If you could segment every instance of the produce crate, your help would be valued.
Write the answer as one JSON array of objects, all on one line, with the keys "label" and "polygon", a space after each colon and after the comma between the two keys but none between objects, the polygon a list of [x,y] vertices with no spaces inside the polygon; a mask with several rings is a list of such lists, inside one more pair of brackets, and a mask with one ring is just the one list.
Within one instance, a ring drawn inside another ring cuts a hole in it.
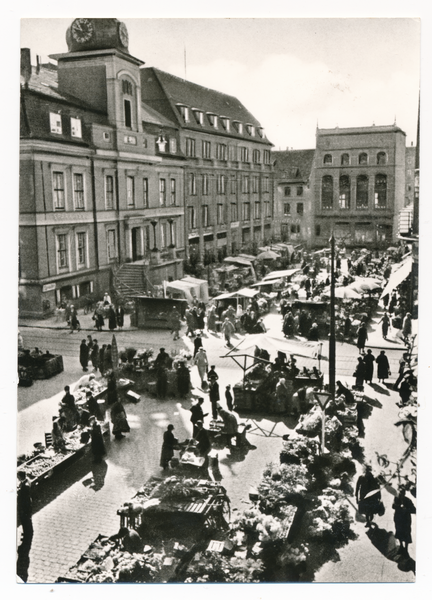
[{"label": "produce crate", "polygon": [[61,355],[56,355],[46,361],[42,355],[42,357],[34,361],[33,376],[34,379],[45,379],[50,378],[55,375],[62,372],[64,370],[63,363],[63,359]]}]

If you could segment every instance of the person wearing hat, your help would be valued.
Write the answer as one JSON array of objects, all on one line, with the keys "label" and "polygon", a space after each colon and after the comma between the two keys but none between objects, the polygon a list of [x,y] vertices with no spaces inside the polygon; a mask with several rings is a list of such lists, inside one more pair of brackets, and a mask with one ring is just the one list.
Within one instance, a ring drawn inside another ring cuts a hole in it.
[{"label": "person wearing hat", "polygon": [[83,371],[88,371],[88,365],[90,348],[87,344],[85,339],[83,339],[80,346],[79,355],[79,360],[82,367]]},{"label": "person wearing hat", "polygon": [[370,465],[365,465],[363,474],[357,479],[355,494],[359,513],[365,515],[366,519],[365,527],[371,527],[374,515],[378,513],[381,499],[381,495],[379,483],[372,473],[372,469]]},{"label": "person wearing hat", "polygon": [[203,422],[200,420],[196,422],[196,434],[193,436],[197,443],[197,449],[200,455],[207,457],[208,454],[211,448],[211,445],[207,430],[203,427]]},{"label": "person wearing hat", "polygon": [[195,337],[194,342],[194,349],[193,358],[195,358],[195,357],[198,352],[199,348],[203,347],[202,340],[201,336],[199,334]]},{"label": "person wearing hat", "polygon": [[211,365],[210,368],[210,369],[207,374],[207,378],[209,381],[210,382],[213,380],[217,381],[219,378],[219,377],[215,370],[215,365]]},{"label": "person wearing hat", "polygon": [[178,441],[173,434],[174,426],[175,425],[169,424],[166,430],[163,435],[163,441],[161,454],[160,465],[164,470],[168,469],[170,462],[174,455],[174,451],[178,443]]},{"label": "person wearing hat", "polygon": [[384,350],[382,350],[376,359],[378,367],[377,372],[379,382],[385,383],[384,379],[386,379],[391,375],[389,362]]},{"label": "person wearing hat", "polygon": [[106,306],[111,304],[111,298],[108,292],[105,292],[103,299],[103,304]]},{"label": "person wearing hat", "polygon": [[232,442],[233,437],[237,438],[238,430],[238,424],[236,416],[231,412],[222,408],[219,404],[217,410],[219,415],[222,419],[224,423],[224,428],[223,433],[225,433],[227,440],[228,447],[231,449],[233,447]]},{"label": "person wearing hat", "polygon": [[219,385],[216,379],[212,378],[210,381],[209,395],[212,408],[212,415],[213,419],[217,419],[218,414],[217,411],[217,405],[220,399],[219,390]]},{"label": "person wearing hat", "polygon": [[401,550],[408,555],[408,545],[412,542],[411,531],[412,519],[411,515],[416,513],[416,509],[412,501],[406,497],[406,492],[402,486],[394,500],[392,507],[394,511],[395,537],[399,540]]},{"label": "person wearing hat", "polygon": [[228,384],[226,387],[225,394],[226,402],[228,410],[231,411],[233,410],[233,397],[231,393],[231,386]]},{"label": "person wearing hat", "polygon": [[368,349],[366,354],[363,358],[363,360],[365,367],[364,377],[365,381],[370,383],[371,385],[372,383],[373,373],[374,367],[375,357],[372,353],[372,349]]},{"label": "person wearing hat", "polygon": [[224,335],[227,347],[232,347],[231,341],[231,337],[235,332],[235,328],[227,315],[224,321],[221,330]]},{"label": "person wearing hat", "polygon": [[90,432],[91,436],[91,449],[93,454],[94,462],[99,464],[106,453],[101,427],[97,419],[93,415],[90,419],[89,424],[91,428]]},{"label": "person wearing hat", "polygon": [[206,352],[202,346],[199,348],[194,360],[194,365],[197,365],[199,375],[201,380],[201,385],[203,388],[206,384],[205,380],[206,378],[208,366],[208,361]]},{"label": "person wearing hat", "polygon": [[166,368],[170,368],[171,364],[171,360],[169,355],[168,354],[165,350],[165,348],[160,348],[160,350],[155,360],[154,365],[156,369],[160,367]]},{"label": "person wearing hat", "polygon": [[204,417],[208,416],[208,413],[203,413],[202,406],[204,402],[204,398],[200,397],[196,403],[192,405],[190,409],[191,415],[190,420],[193,425],[193,436],[194,438],[197,431],[197,422],[199,421],[204,422]]}]

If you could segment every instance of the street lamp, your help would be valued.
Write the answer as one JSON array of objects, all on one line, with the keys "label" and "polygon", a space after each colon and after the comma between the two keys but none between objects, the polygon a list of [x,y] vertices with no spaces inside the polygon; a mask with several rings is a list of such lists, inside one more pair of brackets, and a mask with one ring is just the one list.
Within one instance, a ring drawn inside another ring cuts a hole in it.
[{"label": "street lamp", "polygon": [[322,411],[322,431],[321,450],[321,454],[325,454],[325,408],[333,394],[321,391],[314,391],[315,397]]},{"label": "street lamp", "polygon": [[331,267],[330,292],[330,325],[329,348],[329,391],[333,396],[335,392],[336,368],[336,354],[335,331],[335,237],[334,239],[333,231],[330,239],[331,257],[331,262],[330,269]]}]

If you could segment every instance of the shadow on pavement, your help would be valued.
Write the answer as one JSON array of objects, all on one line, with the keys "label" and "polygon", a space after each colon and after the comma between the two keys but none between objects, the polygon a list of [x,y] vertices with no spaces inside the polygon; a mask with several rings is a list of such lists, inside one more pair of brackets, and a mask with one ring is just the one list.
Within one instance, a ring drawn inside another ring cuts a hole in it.
[{"label": "shadow on pavement", "polygon": [[102,489],[105,483],[105,479],[108,469],[108,464],[103,460],[99,463],[93,462],[91,468],[92,472],[92,476],[83,481],[82,484],[91,488],[95,491],[98,491]]},{"label": "shadow on pavement", "polygon": [[28,578],[28,574],[30,562],[29,556],[31,547],[31,542],[22,541],[17,550],[17,575],[23,582],[27,582]]},{"label": "shadow on pavement", "polygon": [[397,563],[400,570],[406,572],[412,571],[414,574],[416,566],[415,561],[409,556],[407,552],[401,549],[393,533],[379,527],[373,524],[366,533],[372,543],[387,559]]},{"label": "shadow on pavement", "polygon": [[[389,396],[390,394],[385,384],[381,384],[373,383],[368,385],[376,392],[384,395]],[[369,401],[372,405],[374,401],[375,402],[377,403],[376,407],[382,408],[382,405],[378,400],[374,399],[368,398],[368,403]]]}]

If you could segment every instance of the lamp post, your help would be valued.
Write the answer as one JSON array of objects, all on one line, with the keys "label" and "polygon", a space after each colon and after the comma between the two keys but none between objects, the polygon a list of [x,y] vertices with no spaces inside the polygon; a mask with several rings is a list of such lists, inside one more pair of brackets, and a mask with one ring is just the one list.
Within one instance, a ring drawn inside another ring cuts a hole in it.
[{"label": "lamp post", "polygon": [[330,239],[331,257],[331,262],[330,266],[331,270],[330,291],[330,325],[329,348],[329,392],[333,397],[335,392],[336,354],[335,331],[335,241],[333,231]]},{"label": "lamp post", "polygon": [[321,450],[321,454],[325,454],[325,408],[327,404],[332,396],[332,394],[327,392],[317,391],[313,393],[315,393],[315,397],[322,410],[322,429]]}]

